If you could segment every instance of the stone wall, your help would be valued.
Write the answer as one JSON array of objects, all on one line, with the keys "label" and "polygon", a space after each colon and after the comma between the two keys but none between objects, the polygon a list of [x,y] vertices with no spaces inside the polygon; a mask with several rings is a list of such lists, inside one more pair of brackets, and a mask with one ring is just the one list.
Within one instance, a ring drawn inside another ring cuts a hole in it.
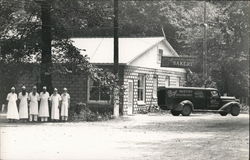
[{"label": "stone wall", "polygon": [[53,87],[57,88],[60,94],[61,93],[62,93],[63,88],[66,87],[71,97],[71,102],[73,105],[80,102],[86,103],[87,99],[87,75],[81,74],[77,75],[73,75],[69,74],[67,75],[56,75],[52,76],[52,83]]},{"label": "stone wall", "polygon": [[[87,76],[83,75],[61,75],[55,74],[53,75],[52,76],[52,86],[58,89],[58,92],[61,94],[63,90],[64,87],[68,88],[68,91],[71,97],[72,106],[73,105],[77,103],[82,102],[86,103],[87,93]],[[21,90],[22,85],[25,85],[27,89],[28,92],[31,92],[32,90],[33,85],[38,85],[39,83],[39,79],[36,78],[32,73],[28,72],[24,74],[20,76],[19,76],[16,84],[14,84],[12,85],[16,87],[16,93],[19,93]],[[7,96],[8,91],[7,93],[1,93]],[[37,91],[40,93],[40,90]]]},{"label": "stone wall", "polygon": [[[81,102],[86,103],[89,107],[96,108],[100,108],[106,110],[112,110],[112,104],[88,103],[87,97],[88,87],[88,79],[87,75],[81,74],[76,75],[68,74],[67,75],[61,74],[53,74],[52,77],[52,86],[58,89],[58,92],[61,93],[64,87],[68,88],[68,91],[71,97],[71,105],[75,105],[77,103]],[[35,85],[39,86],[40,82],[40,75],[39,68],[37,64],[21,64],[13,67],[16,72],[15,80],[9,82],[7,86],[3,86],[6,84],[0,83],[0,87],[5,89],[0,90],[0,106],[5,103],[6,103],[6,97],[9,92],[11,87],[14,86],[16,87],[16,93],[20,93],[22,85],[26,86],[28,92],[31,92],[33,86]],[[120,80],[119,84],[123,84],[123,76],[124,66],[121,65],[119,68],[119,72]],[[110,65],[99,65],[97,66],[111,72],[112,72],[114,66]],[[120,99],[120,112],[122,115],[123,105],[123,97],[121,94]],[[2,81],[0,81],[0,82],[5,81],[5,79],[10,77],[9,75],[14,73],[9,73],[5,74],[6,78],[2,77],[0,77]],[[38,89],[39,94],[41,90]],[[1,70],[3,69],[2,67]]]},{"label": "stone wall", "polygon": [[21,91],[22,84],[23,85],[24,85],[28,88],[29,92],[33,85],[37,85],[39,82],[39,69],[38,65],[34,64],[20,64],[16,63],[10,64],[6,64],[0,63],[0,104],[2,104],[6,103],[6,97],[9,92],[10,92],[10,88],[13,86],[17,89],[16,90],[17,93]]}]

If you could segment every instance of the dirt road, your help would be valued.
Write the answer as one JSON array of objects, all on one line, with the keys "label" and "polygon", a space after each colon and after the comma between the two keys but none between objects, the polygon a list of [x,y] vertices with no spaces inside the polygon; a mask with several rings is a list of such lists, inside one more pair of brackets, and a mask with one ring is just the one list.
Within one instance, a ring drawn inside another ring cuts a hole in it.
[{"label": "dirt road", "polygon": [[104,122],[90,122],[68,123],[10,124],[5,123],[1,124],[1,148],[0,155],[1,159],[61,159],[119,159],[123,160],[127,159],[131,160],[161,160],[159,159],[168,160],[224,160],[249,160],[249,114],[243,114],[237,117],[228,116],[222,117],[216,114],[194,114],[189,117],[174,117],[168,114],[148,114],[144,115],[127,116],[118,119]]}]

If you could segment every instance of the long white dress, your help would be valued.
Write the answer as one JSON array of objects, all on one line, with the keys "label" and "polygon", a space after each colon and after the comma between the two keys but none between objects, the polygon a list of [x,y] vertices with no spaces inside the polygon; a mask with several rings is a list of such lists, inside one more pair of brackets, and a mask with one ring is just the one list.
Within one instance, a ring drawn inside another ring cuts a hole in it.
[{"label": "long white dress", "polygon": [[17,100],[17,94],[15,93],[9,93],[7,96],[8,103],[7,118],[8,119],[19,119],[19,116],[16,102]]},{"label": "long white dress", "polygon": [[40,99],[38,92],[37,94],[36,92],[34,96],[32,91],[31,93],[30,91],[29,98],[30,102],[29,107],[30,111],[29,114],[32,115],[38,115],[38,102]]},{"label": "long white dress", "polygon": [[20,99],[19,110],[19,118],[22,119],[27,119],[28,117],[28,94],[26,91],[25,95],[22,95],[21,91],[18,96],[19,101]]},{"label": "long white dress", "polygon": [[49,117],[49,105],[48,107],[49,93],[47,92],[43,93],[42,91],[40,94],[40,104],[39,113],[39,117]]},{"label": "long white dress", "polygon": [[51,119],[59,120],[59,103],[61,100],[61,96],[58,94],[54,95],[53,93],[50,98],[51,102],[52,102],[51,115]]},{"label": "long white dress", "polygon": [[62,102],[61,111],[61,116],[68,116],[68,112],[69,102],[70,96],[67,92],[66,94],[64,93],[62,94],[61,95]]}]

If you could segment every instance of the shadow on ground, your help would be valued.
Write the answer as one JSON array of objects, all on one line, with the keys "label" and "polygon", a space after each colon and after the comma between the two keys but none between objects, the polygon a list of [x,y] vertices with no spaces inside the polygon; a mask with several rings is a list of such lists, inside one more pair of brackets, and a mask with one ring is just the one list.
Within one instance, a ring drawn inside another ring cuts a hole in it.
[{"label": "shadow on ground", "polygon": [[245,130],[250,127],[249,126],[249,121],[247,117],[242,120],[242,119],[243,118],[239,119],[236,117],[232,117],[229,121],[229,117],[225,118],[224,117],[213,119],[192,119],[194,117],[198,117],[198,115],[193,115],[193,117],[192,116],[188,117],[180,117],[183,119],[180,119],[169,121],[166,118],[166,121],[158,122],[147,122],[142,125],[135,125],[130,127],[129,129],[139,129],[143,130],[147,129],[151,131],[168,131],[189,132],[231,132],[235,131],[239,132],[239,130]]}]

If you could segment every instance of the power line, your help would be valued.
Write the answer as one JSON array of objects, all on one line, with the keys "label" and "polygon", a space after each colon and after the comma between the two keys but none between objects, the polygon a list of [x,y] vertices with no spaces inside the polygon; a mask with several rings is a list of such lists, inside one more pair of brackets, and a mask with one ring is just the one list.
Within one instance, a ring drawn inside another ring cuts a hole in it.
[{"label": "power line", "polygon": [[97,51],[101,45],[104,39],[103,37],[102,39],[99,43],[97,47],[95,49],[92,55],[93,58],[97,52]]}]

